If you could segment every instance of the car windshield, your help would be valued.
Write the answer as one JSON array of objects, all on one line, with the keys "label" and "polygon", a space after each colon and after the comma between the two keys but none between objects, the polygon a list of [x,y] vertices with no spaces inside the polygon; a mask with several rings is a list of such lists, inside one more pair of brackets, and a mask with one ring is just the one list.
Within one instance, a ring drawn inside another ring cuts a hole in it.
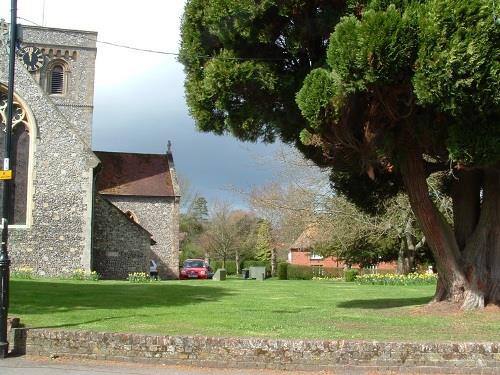
[{"label": "car windshield", "polygon": [[183,267],[186,268],[199,268],[204,267],[204,262],[201,260],[192,260],[188,261],[185,261]]}]

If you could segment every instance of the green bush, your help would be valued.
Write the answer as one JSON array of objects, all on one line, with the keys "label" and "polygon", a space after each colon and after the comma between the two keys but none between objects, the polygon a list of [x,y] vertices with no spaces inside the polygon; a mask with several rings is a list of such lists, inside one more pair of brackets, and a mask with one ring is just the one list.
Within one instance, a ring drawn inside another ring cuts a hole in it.
[{"label": "green bush", "polygon": [[354,269],[348,269],[344,271],[344,280],[347,282],[354,282],[356,279],[359,273],[359,271]]},{"label": "green bush", "polygon": [[283,280],[287,280],[288,276],[287,275],[287,269],[289,265],[288,263],[284,262],[280,263],[278,263],[278,279]]},{"label": "green bush", "polygon": [[235,275],[236,273],[237,268],[236,266],[236,262],[232,260],[228,261],[226,261],[226,265],[225,267],[227,275]]},{"label": "green bush", "polygon": [[312,267],[308,266],[296,265],[290,264],[287,268],[287,278],[290,280],[311,280],[313,277],[313,272]]}]

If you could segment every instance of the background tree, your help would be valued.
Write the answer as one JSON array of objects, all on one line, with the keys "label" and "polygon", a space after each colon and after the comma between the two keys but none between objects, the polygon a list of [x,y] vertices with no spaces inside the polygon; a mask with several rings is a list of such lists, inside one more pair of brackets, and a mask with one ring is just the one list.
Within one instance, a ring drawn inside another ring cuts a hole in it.
[{"label": "background tree", "polygon": [[[256,234],[255,251],[255,259],[262,261],[271,262],[273,255],[275,256],[275,247],[272,234],[272,230],[270,222],[266,220],[260,220],[257,226]],[[274,274],[273,269],[271,270],[272,274]]]},{"label": "background tree", "polygon": [[[286,142],[292,142],[319,165],[331,167],[331,179],[336,189],[365,210],[376,213],[382,209],[385,200],[404,190],[437,264],[439,279],[434,301],[448,300],[459,303],[465,308],[483,307],[485,303],[500,303],[500,236],[497,229],[500,224],[500,125],[500,81],[497,76],[500,69],[500,30],[492,20],[492,3],[486,0],[382,1],[378,0],[320,1],[254,1],[192,0],[187,2],[182,28],[181,60],[187,71],[186,88],[188,105],[199,129],[220,134],[228,132],[242,139],[271,141],[278,135]],[[426,177],[438,170],[450,170],[454,177],[447,182],[453,202],[453,227],[446,222],[431,198]]]},{"label": "background tree", "polygon": [[200,236],[204,230],[204,226],[207,216],[205,211],[197,208],[195,203],[200,199],[205,202],[205,209],[206,207],[206,200],[193,190],[190,180],[185,176],[180,173],[178,177],[181,197],[180,215],[179,220],[180,242],[180,255],[179,259],[181,263],[186,259],[191,258],[197,258],[204,257],[204,250],[200,244]]},{"label": "background tree", "polygon": [[217,203],[211,210],[210,217],[206,225],[206,229],[200,237],[200,242],[206,253],[210,257],[222,261],[224,268],[228,259],[234,259],[236,264],[236,270],[239,274],[239,265],[243,256],[249,256],[252,251],[253,245],[251,238],[254,236],[256,219],[252,214],[242,211],[234,211],[229,203]]}]

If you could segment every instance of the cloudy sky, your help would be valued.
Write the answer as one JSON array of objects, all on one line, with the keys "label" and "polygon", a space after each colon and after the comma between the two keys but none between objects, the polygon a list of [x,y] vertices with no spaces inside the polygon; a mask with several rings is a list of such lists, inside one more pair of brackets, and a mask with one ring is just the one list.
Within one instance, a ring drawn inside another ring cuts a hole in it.
[{"label": "cloudy sky", "polygon": [[[238,206],[244,205],[243,198],[230,192],[229,187],[246,190],[271,180],[275,172],[272,157],[280,145],[251,144],[239,142],[230,137],[220,137],[209,134],[196,132],[194,122],[189,116],[184,97],[182,64],[178,63],[175,56],[141,52],[98,43],[97,48],[93,133],[93,149],[98,150],[150,153],[160,153],[166,150],[168,140],[172,140],[172,148],[178,172],[189,180],[192,190],[204,195],[209,201],[229,201]],[[24,24],[36,23],[42,26],[98,31],[98,40],[129,46],[175,53],[179,47],[179,28],[185,0],[145,0],[130,2],[119,0],[18,0],[18,22]],[[2,1],[0,8],[0,17],[10,21],[10,1]]]}]

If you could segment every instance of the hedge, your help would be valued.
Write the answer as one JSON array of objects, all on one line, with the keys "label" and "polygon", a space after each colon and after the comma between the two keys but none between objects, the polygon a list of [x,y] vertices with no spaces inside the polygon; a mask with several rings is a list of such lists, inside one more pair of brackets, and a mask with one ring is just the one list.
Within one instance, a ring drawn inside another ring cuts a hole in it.
[{"label": "hedge", "polygon": [[[233,260],[226,260],[225,265],[225,267],[227,275],[235,275],[236,273],[236,262]],[[218,269],[223,268],[223,262],[220,260],[211,260],[210,262],[210,266],[211,266],[214,272]]]},{"label": "hedge", "polygon": [[287,278],[290,280],[311,280],[313,277],[313,272],[312,267],[308,266],[297,265],[289,264],[287,267]]},{"label": "hedge", "polygon": [[287,280],[288,276],[287,275],[287,269],[289,264],[285,262],[281,262],[283,263],[278,263],[278,279],[283,280]]}]

